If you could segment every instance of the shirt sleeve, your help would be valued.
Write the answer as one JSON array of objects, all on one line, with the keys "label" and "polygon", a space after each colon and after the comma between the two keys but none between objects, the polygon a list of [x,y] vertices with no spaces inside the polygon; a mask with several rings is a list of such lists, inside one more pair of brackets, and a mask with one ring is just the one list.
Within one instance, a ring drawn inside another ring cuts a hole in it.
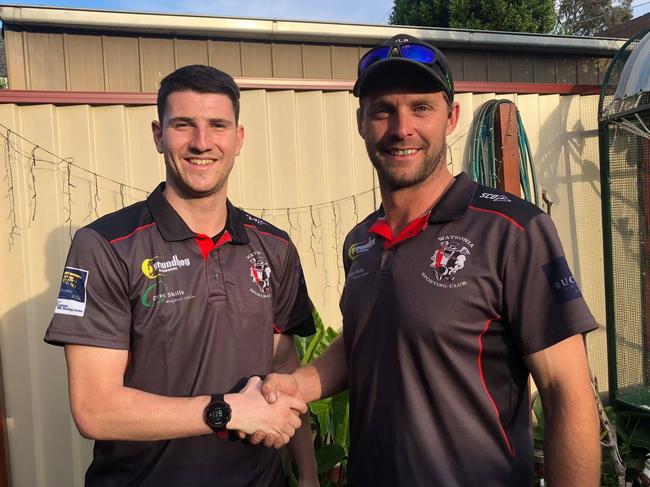
[{"label": "shirt sleeve", "polygon": [[312,335],[316,331],[312,315],[313,306],[309,298],[303,272],[297,251],[293,243],[289,241],[287,254],[282,271],[282,276],[277,290],[274,290],[275,299],[274,322],[275,326],[281,333],[294,334],[302,336]]},{"label": "shirt sleeve", "polygon": [[46,342],[54,345],[75,344],[86,345],[117,349],[128,349],[130,341],[131,319],[131,308],[128,296],[128,285],[126,268],[111,246],[105,239],[92,229],[82,228],[76,234],[71,245],[64,269],[54,314],[44,338]]},{"label": "shirt sleeve", "polygon": [[551,346],[571,336],[593,330],[598,326],[583,298],[579,286],[568,265],[553,222],[547,214],[541,214],[529,222],[518,237],[506,258],[504,281],[504,309],[513,334],[525,354],[530,354]]}]

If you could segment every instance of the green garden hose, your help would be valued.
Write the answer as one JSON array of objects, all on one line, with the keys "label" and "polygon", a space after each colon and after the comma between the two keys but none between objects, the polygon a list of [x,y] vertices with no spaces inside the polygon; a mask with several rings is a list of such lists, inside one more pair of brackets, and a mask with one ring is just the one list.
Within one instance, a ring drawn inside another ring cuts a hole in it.
[{"label": "green garden hose", "polygon": [[[509,100],[502,99],[500,100],[491,100],[483,104],[475,121],[470,150],[470,176],[476,181],[484,185],[495,188],[497,187],[498,179],[496,168],[494,128],[499,105],[513,102]],[[518,109],[517,112],[518,141],[519,151],[519,166],[520,182],[524,199],[539,206],[536,172],[534,167],[529,143]],[[533,188],[532,195],[529,182],[532,178]]]}]

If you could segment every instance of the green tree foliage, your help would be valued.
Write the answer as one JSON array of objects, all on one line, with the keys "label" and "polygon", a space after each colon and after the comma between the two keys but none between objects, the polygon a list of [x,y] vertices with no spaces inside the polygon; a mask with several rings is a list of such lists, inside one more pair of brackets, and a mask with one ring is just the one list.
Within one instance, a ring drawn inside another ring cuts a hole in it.
[{"label": "green tree foliage", "polygon": [[389,24],[398,25],[424,26],[435,27],[449,27],[449,1],[445,0],[395,0],[392,12],[389,17]]},{"label": "green tree foliage", "polygon": [[612,0],[560,0],[558,10],[558,26],[555,32],[570,35],[580,35],[585,36],[597,34],[610,27],[632,19],[632,11],[631,0],[623,0],[615,2]]},{"label": "green tree foliage", "polygon": [[459,28],[516,32],[547,33],[551,31],[555,25],[554,0],[451,0],[450,5],[450,27]]},{"label": "green tree foliage", "polygon": [[392,24],[430,26],[518,32],[549,33],[553,29],[556,23],[556,15],[554,9],[554,0],[434,0],[430,1],[422,0],[396,0],[388,21]]}]

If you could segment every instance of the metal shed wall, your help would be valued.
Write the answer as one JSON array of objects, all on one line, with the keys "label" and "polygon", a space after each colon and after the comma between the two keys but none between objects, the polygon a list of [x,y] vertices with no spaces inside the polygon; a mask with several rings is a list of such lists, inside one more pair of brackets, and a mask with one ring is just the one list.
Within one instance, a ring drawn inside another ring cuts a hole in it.
[{"label": "metal shed wall", "polygon": [[[106,213],[144,197],[164,177],[163,164],[151,141],[150,122],[155,116],[155,107],[19,105],[0,104],[0,160],[3,176],[0,212],[2,216],[0,258],[4,267],[0,281],[0,355],[4,377],[13,485],[17,487],[81,487],[92,444],[79,436],[69,414],[65,363],[62,349],[45,345],[42,339],[53,310],[71,231]],[[241,120],[246,129],[244,147],[231,176],[229,190],[232,201],[289,231],[300,252],[312,300],[329,326],[340,327],[338,300],[343,281],[340,257],[343,238],[354,223],[373,210],[376,203],[375,178],[356,128],[355,115],[357,100],[348,92],[250,90],[243,92]],[[597,133],[597,96],[529,95],[504,95],[517,103],[529,136],[540,182],[554,202],[552,213],[565,248],[568,261],[598,322],[604,323],[603,278]],[[454,174],[466,168],[468,137],[473,113],[494,94],[458,94],[462,112],[458,129],[449,138],[449,162]],[[605,334],[598,330],[589,339],[592,366],[606,390]],[[98,179],[82,169],[96,172]]]},{"label": "metal shed wall", "polygon": [[[13,89],[91,91],[156,92],[159,79],[176,68],[195,63],[212,65],[236,77],[246,77],[355,80],[357,61],[368,50],[368,45],[349,45],[326,43],[292,42],[168,36],[62,30],[5,24],[4,29],[7,58],[9,87]],[[444,48],[456,81],[474,81],[544,83],[601,84],[610,57],[602,55],[583,55],[565,53],[515,52],[495,49],[487,50],[459,43]]]}]

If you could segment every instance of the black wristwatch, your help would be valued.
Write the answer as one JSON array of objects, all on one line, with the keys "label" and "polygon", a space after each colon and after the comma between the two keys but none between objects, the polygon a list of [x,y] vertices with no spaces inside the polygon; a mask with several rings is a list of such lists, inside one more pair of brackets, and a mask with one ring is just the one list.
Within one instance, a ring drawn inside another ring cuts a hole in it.
[{"label": "black wristwatch", "polygon": [[228,403],[224,401],[224,394],[213,394],[211,401],[206,407],[204,411],[204,420],[209,427],[216,433],[222,432],[226,431],[226,426],[231,418],[231,409]]}]

